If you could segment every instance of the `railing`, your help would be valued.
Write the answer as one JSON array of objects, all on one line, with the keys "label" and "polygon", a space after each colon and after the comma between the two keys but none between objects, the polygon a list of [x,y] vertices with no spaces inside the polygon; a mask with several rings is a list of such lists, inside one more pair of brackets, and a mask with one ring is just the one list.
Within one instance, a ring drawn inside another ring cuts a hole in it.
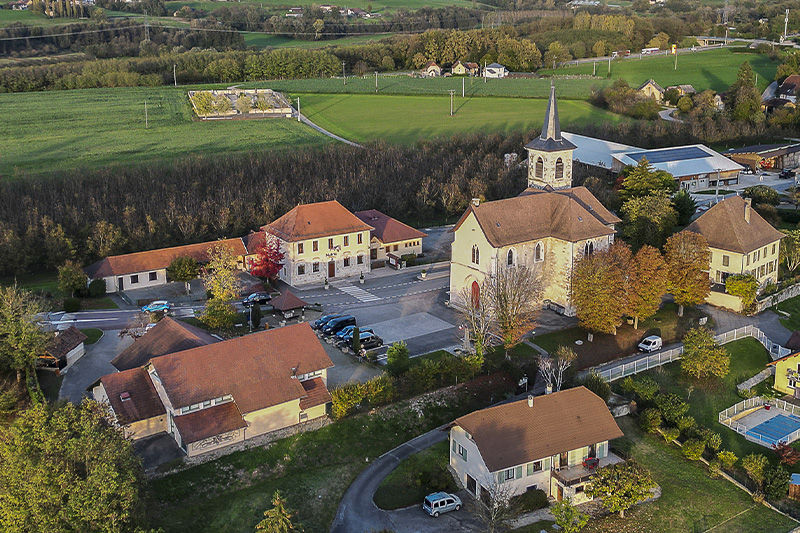
[{"label": "railing", "polygon": [[726,422],[727,421],[734,416],[744,411],[765,405],[768,402],[762,397],[757,395],[757,397],[746,399],[720,412],[718,416],[719,422],[728,425]]},{"label": "railing", "polygon": [[[719,422],[740,434],[750,441],[761,445],[770,448],[774,445],[774,440],[767,440],[758,435],[747,434],[748,428],[746,425],[736,420],[732,420],[733,416],[753,408],[757,408],[766,405],[770,405],[796,416],[800,416],[800,407],[782,400],[775,399],[770,401],[760,396],[741,401],[719,413],[718,418]],[[800,438],[800,428],[786,436],[782,441],[787,443],[791,443]]]}]

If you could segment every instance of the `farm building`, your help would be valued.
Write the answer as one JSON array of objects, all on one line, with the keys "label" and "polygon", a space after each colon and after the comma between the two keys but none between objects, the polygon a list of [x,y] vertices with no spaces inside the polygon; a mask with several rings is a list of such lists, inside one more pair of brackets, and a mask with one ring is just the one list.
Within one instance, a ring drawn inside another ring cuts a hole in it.
[{"label": "farm building", "polygon": [[724,155],[738,163],[747,166],[753,170],[764,169],[779,169],[794,168],[800,165],[800,143],[792,144],[755,145],[726,151]]}]

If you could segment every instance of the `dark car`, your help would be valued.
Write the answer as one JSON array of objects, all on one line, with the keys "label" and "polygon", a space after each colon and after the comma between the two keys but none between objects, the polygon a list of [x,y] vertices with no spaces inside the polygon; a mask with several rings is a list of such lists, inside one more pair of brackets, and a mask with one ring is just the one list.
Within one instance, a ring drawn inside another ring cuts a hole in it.
[{"label": "dark car", "polygon": [[379,337],[373,333],[368,333],[366,337],[360,335],[362,348],[366,350],[377,348],[383,345],[383,340]]},{"label": "dark car", "polygon": [[328,335],[332,335],[336,333],[346,326],[352,325],[356,325],[356,321],[355,317],[349,315],[333,319],[326,324],[322,329],[323,334]]},{"label": "dark car", "polygon": [[255,303],[258,303],[259,305],[263,305],[267,303],[271,300],[271,296],[266,292],[254,292],[246,297],[242,302],[242,304],[245,308],[249,308],[251,306]]},{"label": "dark car", "polygon": [[785,169],[781,171],[779,175],[779,179],[791,179],[795,177],[795,171],[787,169]]},{"label": "dark car", "polygon": [[340,314],[328,314],[330,315],[325,315],[321,317],[312,323],[311,324],[312,329],[321,329],[331,320],[345,316],[346,315]]}]

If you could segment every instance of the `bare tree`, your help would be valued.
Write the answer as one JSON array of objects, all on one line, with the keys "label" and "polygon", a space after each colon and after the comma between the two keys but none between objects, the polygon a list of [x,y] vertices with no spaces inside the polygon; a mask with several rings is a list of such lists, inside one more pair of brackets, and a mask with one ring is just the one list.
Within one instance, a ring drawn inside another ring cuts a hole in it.
[{"label": "bare tree", "polygon": [[509,350],[521,342],[524,335],[534,328],[541,308],[541,300],[543,292],[542,284],[536,272],[527,266],[516,266],[512,267],[500,268],[495,274],[486,278],[482,292],[493,317],[492,324],[495,336],[500,340],[506,350],[506,358],[510,359]]},{"label": "bare tree", "polygon": [[481,485],[481,498],[473,500],[469,503],[473,513],[485,527],[487,532],[494,533],[505,528],[505,524],[519,515],[522,508],[512,500],[514,493],[513,484],[509,483],[500,484],[492,478],[488,478]]},{"label": "bare tree", "polygon": [[563,383],[564,372],[569,368],[577,356],[573,350],[565,346],[561,346],[549,357],[541,357],[539,360],[539,370],[542,377],[547,384],[551,386],[553,392],[557,392],[561,390]]},{"label": "bare tree", "polygon": [[476,355],[483,357],[486,349],[493,345],[492,331],[493,329],[493,321],[490,310],[483,300],[479,298],[474,300],[470,288],[463,288],[460,294],[460,300],[457,305],[457,309],[470,333],[470,335]]}]

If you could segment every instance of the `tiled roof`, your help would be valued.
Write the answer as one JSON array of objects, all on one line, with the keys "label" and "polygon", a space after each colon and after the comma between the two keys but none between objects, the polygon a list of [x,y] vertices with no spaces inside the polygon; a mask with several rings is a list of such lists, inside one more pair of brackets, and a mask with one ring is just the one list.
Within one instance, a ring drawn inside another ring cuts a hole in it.
[{"label": "tiled roof", "polygon": [[255,254],[259,246],[266,242],[266,235],[262,230],[257,232],[252,232],[242,238],[245,247],[248,254]]},{"label": "tiled roof", "polygon": [[763,219],[754,209],[750,207],[750,223],[745,220],[746,201],[737,195],[728,198],[718,203],[684,229],[704,236],[708,242],[709,247],[745,254],[749,253],[783,238],[784,234],[776,229]]},{"label": "tiled roof", "polygon": [[68,329],[58,332],[46,349],[46,354],[57,360],[63,358],[72,350],[78,346],[87,339],[87,336],[72,325]]},{"label": "tiled roof", "polygon": [[164,317],[161,321],[112,360],[111,364],[120,371],[126,370],[143,366],[151,359],[156,357],[218,342],[219,340],[204,330],[170,317]]},{"label": "tiled roof", "polygon": [[228,248],[236,256],[246,255],[247,251],[241,238],[234,238],[182,246],[108,257],[89,266],[84,269],[88,277],[92,279],[131,274],[167,268],[175,257],[189,256],[201,263],[209,261],[209,249],[218,245],[222,245]]},{"label": "tiled roof", "polygon": [[470,206],[453,229],[458,229],[470,213],[474,214],[488,241],[494,248],[550,237],[572,242],[614,234],[616,232],[607,225],[619,222],[618,218],[606,210],[588,190],[582,187],[552,191],[529,189],[520,196],[513,198],[484,203],[478,206]]},{"label": "tiled roof", "polygon": [[800,331],[794,331],[790,337],[787,341],[784,346],[794,352],[800,351]]},{"label": "tiled roof", "polygon": [[371,237],[375,237],[383,244],[423,238],[428,236],[425,233],[411,227],[374,209],[357,212],[354,215],[367,224],[374,228],[371,232]]},{"label": "tiled roof", "polygon": [[566,139],[562,137],[561,132],[556,98],[555,93],[555,88],[552,84],[550,95],[546,109],[544,124],[540,136],[532,141],[525,145],[526,149],[536,150],[549,152],[565,150],[573,150],[577,147]]},{"label": "tiled roof", "polygon": [[218,405],[195,412],[174,417],[173,420],[184,444],[190,444],[211,437],[246,427],[247,424],[235,402],[229,402],[224,404]]},{"label": "tiled roof", "polygon": [[641,90],[647,86],[648,85],[652,85],[658,92],[662,93],[664,92],[664,88],[662,87],[656,82],[652,79],[649,79],[641,85],[639,86],[637,90]]},{"label": "tiled roof", "polygon": [[292,377],[328,368],[334,365],[307,322],[294,325],[264,331],[152,359],[151,363],[158,375],[171,402],[176,409],[228,394],[232,395],[242,413],[248,413],[303,397],[306,393],[300,383]]},{"label": "tiled roof", "polygon": [[315,379],[307,380],[300,383],[305,391],[306,396],[300,400],[300,409],[305,410],[317,406],[325,404],[331,401],[331,396],[322,379],[320,378],[313,378]]},{"label": "tiled roof", "polygon": [[148,419],[165,414],[165,408],[160,400],[152,382],[144,368],[137,368],[103,376],[100,380],[108,396],[109,402],[121,424],[125,424]]},{"label": "tiled roof", "polygon": [[461,426],[474,440],[489,471],[493,472],[623,436],[604,401],[583,386],[537,397],[530,408],[526,399],[474,412],[457,419],[454,424]]},{"label": "tiled roof", "polygon": [[330,201],[299,205],[288,212],[278,219],[263,227],[262,230],[266,231],[287,242],[293,242],[356,232],[373,230],[372,226],[365,224],[337,201]]},{"label": "tiled roof", "polygon": [[307,303],[296,296],[288,290],[287,290],[269,302],[273,308],[279,311],[287,311],[304,307],[308,305]]}]

